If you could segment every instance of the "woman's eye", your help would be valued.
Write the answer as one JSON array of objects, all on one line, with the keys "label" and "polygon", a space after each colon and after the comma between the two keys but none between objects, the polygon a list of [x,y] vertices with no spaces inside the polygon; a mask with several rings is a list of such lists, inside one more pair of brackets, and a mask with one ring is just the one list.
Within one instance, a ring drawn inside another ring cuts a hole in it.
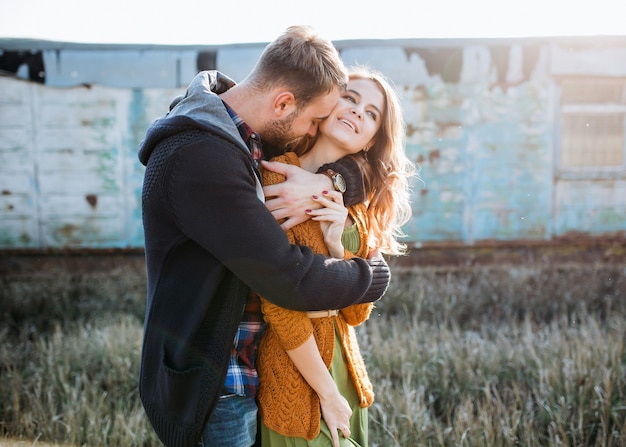
[{"label": "woman's eye", "polygon": [[367,112],[370,117],[375,121],[377,121],[378,118],[376,113],[372,112]]},{"label": "woman's eye", "polygon": [[346,95],[345,94],[344,99],[353,103],[356,103],[356,101],[354,97],[350,95]]}]

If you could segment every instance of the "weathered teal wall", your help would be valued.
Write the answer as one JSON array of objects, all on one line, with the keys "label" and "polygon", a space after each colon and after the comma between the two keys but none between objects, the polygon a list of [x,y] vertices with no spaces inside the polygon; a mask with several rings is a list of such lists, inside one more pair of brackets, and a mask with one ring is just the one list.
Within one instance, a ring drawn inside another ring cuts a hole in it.
[{"label": "weathered teal wall", "polygon": [[[407,126],[406,152],[420,167],[421,181],[414,184],[413,217],[405,229],[412,244],[444,243],[475,244],[490,241],[549,241],[573,234],[592,236],[623,236],[626,232],[626,165],[606,175],[563,173],[558,167],[559,76],[588,76],[626,78],[626,38],[605,40],[453,40],[353,41],[336,43],[347,65],[366,64],[383,71],[395,84],[402,100]],[[197,48],[76,45],[0,40],[0,69],[7,69],[9,56],[22,62],[12,75],[0,77],[0,248],[135,248],[143,245],[140,205],[143,170],[135,153],[149,123],[167,111],[170,100],[181,92],[198,69],[216,68],[240,81],[252,67],[262,49],[263,44]]]},{"label": "weathered teal wall", "polygon": [[180,89],[119,89],[100,86],[61,88],[47,86],[10,78],[0,78],[0,231],[0,248],[118,248],[141,247],[143,243],[140,202],[144,168],[138,162],[136,150],[148,125],[167,108],[170,98],[180,93]]},{"label": "weathered teal wall", "polygon": [[554,185],[552,173],[553,125],[549,108],[551,87],[549,83],[522,84],[504,91],[497,87],[442,84],[425,88],[415,87],[409,91],[413,105],[418,105],[422,112],[411,124],[416,127],[408,132],[407,151],[422,165],[423,190],[416,189],[413,219],[406,229],[413,240],[472,242],[482,240],[548,240],[552,234],[552,208]]}]

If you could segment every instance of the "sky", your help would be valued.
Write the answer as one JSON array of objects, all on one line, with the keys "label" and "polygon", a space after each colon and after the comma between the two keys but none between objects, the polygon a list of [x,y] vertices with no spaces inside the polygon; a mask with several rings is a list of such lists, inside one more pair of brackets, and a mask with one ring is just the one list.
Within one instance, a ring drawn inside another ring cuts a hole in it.
[{"label": "sky", "polygon": [[418,38],[456,38],[626,35],[626,26],[620,0],[471,0],[358,0],[223,0],[219,1],[179,0],[26,0],[0,0],[0,38],[27,38],[69,42],[186,45],[217,45],[239,43],[270,42],[290,25],[305,24],[313,26],[322,36],[332,40]]}]

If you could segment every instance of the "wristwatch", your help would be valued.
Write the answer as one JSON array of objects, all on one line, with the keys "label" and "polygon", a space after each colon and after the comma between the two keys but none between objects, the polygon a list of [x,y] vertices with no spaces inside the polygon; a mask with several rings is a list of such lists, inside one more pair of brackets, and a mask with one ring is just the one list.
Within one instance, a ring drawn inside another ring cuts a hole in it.
[{"label": "wristwatch", "polygon": [[328,169],[322,173],[326,174],[331,180],[334,188],[334,189],[339,192],[343,194],[346,190],[346,183],[344,178],[341,174],[336,172],[331,169]]}]

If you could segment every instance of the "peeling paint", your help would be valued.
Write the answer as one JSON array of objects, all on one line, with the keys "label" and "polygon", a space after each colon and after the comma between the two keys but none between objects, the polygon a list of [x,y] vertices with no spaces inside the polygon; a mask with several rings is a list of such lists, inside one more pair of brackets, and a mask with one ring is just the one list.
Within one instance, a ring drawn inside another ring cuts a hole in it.
[{"label": "peeling paint", "polygon": [[[626,232],[626,168],[582,174],[558,171],[559,79],[564,76],[626,77],[626,38],[596,39],[591,43],[556,39],[462,40],[407,40],[383,42],[360,41],[336,43],[347,65],[362,62],[387,74],[398,89],[406,121],[406,153],[419,164],[421,181],[414,182],[413,217],[405,228],[410,243],[471,245],[496,241],[549,241],[573,236],[618,237]],[[168,110],[170,100],[181,93],[198,69],[218,68],[235,79],[243,79],[263,50],[258,45],[203,48],[138,48],[133,46],[74,48],[52,48],[45,46],[36,50],[6,49],[0,67],[15,75],[0,78],[0,248],[140,248],[144,242],[140,208],[143,168],[137,160],[136,150],[149,124]],[[27,82],[35,66],[40,76],[36,82]]]},{"label": "peeling paint", "polygon": [[97,195],[93,194],[89,194],[85,196],[86,201],[88,202],[91,207],[95,209],[97,206],[98,199]]}]

